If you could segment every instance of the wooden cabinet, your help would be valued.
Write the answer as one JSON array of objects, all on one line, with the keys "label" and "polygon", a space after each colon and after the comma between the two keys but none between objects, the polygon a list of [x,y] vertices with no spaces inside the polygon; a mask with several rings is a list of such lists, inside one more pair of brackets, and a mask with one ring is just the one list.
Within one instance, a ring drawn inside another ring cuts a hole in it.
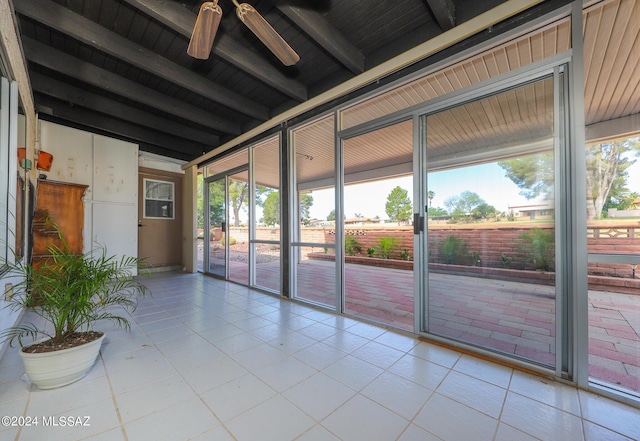
[{"label": "wooden cabinet", "polygon": [[34,215],[33,232],[33,263],[37,266],[39,262],[46,260],[49,254],[48,250],[52,244],[61,245],[63,241],[59,240],[58,229],[72,252],[80,254],[83,252],[83,234],[84,216],[83,197],[88,185],[73,184],[47,180],[38,180],[36,210]]}]

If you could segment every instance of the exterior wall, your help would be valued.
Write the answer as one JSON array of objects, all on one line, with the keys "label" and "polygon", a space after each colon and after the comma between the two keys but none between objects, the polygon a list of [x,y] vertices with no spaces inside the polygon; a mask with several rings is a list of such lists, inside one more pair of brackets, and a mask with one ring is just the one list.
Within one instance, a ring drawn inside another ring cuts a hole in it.
[{"label": "exterior wall", "polygon": [[610,218],[618,218],[635,217],[640,218],[640,209],[626,210],[618,210],[614,208],[609,208],[607,217]]}]

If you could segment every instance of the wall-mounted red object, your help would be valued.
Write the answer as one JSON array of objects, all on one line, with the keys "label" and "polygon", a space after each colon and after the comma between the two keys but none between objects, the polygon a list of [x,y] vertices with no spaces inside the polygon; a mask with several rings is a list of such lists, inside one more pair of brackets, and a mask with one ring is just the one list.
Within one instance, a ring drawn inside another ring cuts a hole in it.
[{"label": "wall-mounted red object", "polygon": [[37,169],[45,171],[50,171],[52,164],[53,159],[53,155],[49,153],[42,151],[40,151],[38,157],[36,165]]}]

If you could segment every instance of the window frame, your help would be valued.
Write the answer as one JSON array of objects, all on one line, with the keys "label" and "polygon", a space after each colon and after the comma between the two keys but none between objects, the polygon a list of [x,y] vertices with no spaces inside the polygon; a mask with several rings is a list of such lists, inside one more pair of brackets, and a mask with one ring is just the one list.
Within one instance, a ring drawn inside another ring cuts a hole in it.
[{"label": "window frame", "polygon": [[[149,178],[143,178],[143,218],[146,219],[173,220],[175,220],[175,183],[171,181]],[[163,184],[170,184],[171,188],[171,199],[165,199],[151,198],[147,197],[147,182],[151,182]],[[154,201],[171,202],[171,216],[153,216],[147,215],[147,200]]]}]

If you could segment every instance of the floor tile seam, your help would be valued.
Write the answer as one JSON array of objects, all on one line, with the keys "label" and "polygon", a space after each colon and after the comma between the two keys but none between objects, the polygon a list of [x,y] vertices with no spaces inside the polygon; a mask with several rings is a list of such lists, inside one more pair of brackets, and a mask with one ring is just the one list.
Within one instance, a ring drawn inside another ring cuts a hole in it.
[{"label": "floor tile seam", "polygon": [[[402,378],[413,383],[414,384],[428,390],[429,392],[428,398],[425,401],[420,407],[413,415],[410,419],[405,416],[400,414],[395,410],[379,402],[373,398],[365,394],[364,391],[368,386],[363,388],[363,389],[357,393],[359,394],[389,411],[401,417],[406,420],[411,424],[413,424],[413,420],[418,416],[426,404],[436,392],[435,390],[412,381],[401,377]],[[392,372],[389,373],[393,374]]]},{"label": "floor tile seam", "polygon": [[[435,396],[438,396],[452,401],[459,405],[463,406],[470,410],[475,412],[496,422],[496,431],[502,419],[497,418],[486,413],[466,403],[461,402],[451,397],[440,392],[436,389],[414,417],[409,421],[417,426],[425,430],[429,431],[429,429],[419,424],[415,420],[424,410],[431,400],[433,400]],[[530,434],[520,429],[517,430],[525,433]],[[497,432],[494,432],[494,439],[495,437]]]},{"label": "floor tile seam", "polygon": [[444,439],[427,430],[420,426],[410,421],[409,422],[409,423],[401,433],[396,437],[396,441],[400,440],[411,427],[414,426],[426,432],[430,435],[435,439],[438,440],[445,441]]},{"label": "floor tile seam", "polygon": [[[402,355],[396,360],[388,366],[383,366],[356,354],[357,350],[362,348],[362,345],[361,347],[351,352],[349,355],[355,357],[361,361],[365,362],[373,366],[381,369],[385,371],[389,370],[392,366],[396,365],[402,358],[408,354],[406,352]],[[372,357],[375,358],[377,357]]]},{"label": "floor tile seam", "polygon": [[[21,416],[26,418],[28,408],[31,401],[32,390],[31,389],[33,386],[29,383],[27,383],[27,398],[25,402],[23,411]],[[19,425],[19,426],[16,432],[15,441],[18,441],[20,437],[22,430],[23,426]],[[14,402],[18,400],[13,400],[10,402]],[[10,430],[9,428],[7,431]]]},{"label": "floor tile seam", "polygon": [[[164,408],[160,409],[161,410],[167,409],[176,405],[194,398],[194,397],[201,401],[206,408],[224,429],[230,434],[232,433],[217,414],[211,409],[201,395],[217,387],[222,386],[222,384],[202,392],[203,393],[198,392],[185,377],[181,371],[168,359],[166,359],[175,371],[175,375],[179,377],[186,386],[190,389],[193,394],[193,396],[184,399]],[[146,415],[128,422],[129,423],[150,416]],[[169,378],[174,375],[171,375],[155,381],[162,381],[167,378]],[[213,428],[211,426],[201,433],[205,433]],[[126,436],[124,441],[129,441]],[[159,410],[155,410],[152,414],[157,412]],[[226,384],[234,380],[229,380]],[[119,420],[120,418],[121,420],[119,412],[118,413]],[[148,382],[144,385],[150,384]],[[125,391],[121,394],[127,393]],[[116,396],[114,395],[114,401]],[[117,407],[117,403],[114,403]]]},{"label": "floor tile seam", "polygon": [[[338,362],[344,358],[348,355],[352,355],[344,352],[330,346],[330,347],[333,351],[337,351],[342,353],[342,355],[338,358],[336,360],[332,360],[327,366],[324,366],[321,370],[316,367],[295,356],[295,354],[298,354],[304,350],[310,348],[308,347],[304,348],[291,355],[293,357],[297,360],[312,368],[318,370],[316,371],[321,372],[326,368]],[[320,343],[322,342],[317,342]]]},{"label": "floor tile seam", "polygon": [[366,388],[366,386],[360,391],[356,391],[356,393],[328,414],[324,416],[321,420],[314,420],[326,430],[335,435],[339,440],[339,435],[333,432],[327,427],[322,423],[345,406],[351,401],[355,399],[359,396],[363,399],[365,399],[382,408],[392,413],[396,416],[407,422],[407,426],[402,430],[398,436],[399,437],[403,434],[412,423],[413,418],[410,420],[385,406],[381,404],[369,397],[360,392]]},{"label": "floor tile seam", "polygon": [[[128,421],[122,422],[126,430],[126,424],[132,424],[149,417],[153,415],[171,408],[186,402],[195,398],[199,400],[207,409],[215,419],[218,424],[207,428],[203,433],[205,433],[210,430],[214,428],[218,425],[222,425],[222,420],[209,407],[199,394],[185,381],[185,383],[191,388],[194,395],[183,399],[166,406],[156,409],[150,413],[143,415]],[[125,437],[125,441],[129,440]],[[193,436],[200,435],[197,434]]]},{"label": "floor tile seam", "polygon": [[160,382],[170,378],[174,376],[178,376],[187,384],[186,380],[181,376],[177,370],[173,374],[164,376],[160,378],[157,378],[147,382],[137,384],[135,387],[126,390],[122,392],[115,392],[112,387],[112,383],[109,377],[109,384],[112,391],[112,396],[116,399],[121,396],[132,391],[135,391],[142,388],[154,383]]},{"label": "floor tile seam", "polygon": [[[123,437],[123,441],[127,441],[129,440],[118,404],[116,398],[116,396],[107,367],[107,364],[103,357],[102,350],[99,353],[99,359],[103,366],[103,369],[105,373],[104,375],[106,378],[109,388],[111,396],[111,401],[118,420],[121,433]],[[111,428],[107,430],[111,430]]]},{"label": "floor tile seam", "polygon": [[596,422],[585,417],[583,417],[582,419],[581,417],[584,436],[585,441],[587,439],[586,434],[585,423],[589,423],[597,426],[622,437],[622,438],[627,439],[631,441],[634,439],[625,434],[611,427],[605,426],[602,424],[598,422]]},{"label": "floor tile seam", "polygon": [[[327,373],[323,371],[338,362],[336,361],[323,369],[319,371],[328,376],[343,385],[353,390],[358,394],[374,382],[379,378],[386,372],[389,370],[383,369],[378,367],[374,365],[375,368],[381,369],[381,372],[378,374],[368,382],[358,389],[355,388],[350,385],[345,383],[339,379],[334,377]],[[350,353],[346,355],[351,355]],[[365,362],[369,364],[371,363]]]},{"label": "floor tile seam", "polygon": [[[510,393],[518,396],[522,398],[529,399],[549,408],[554,412],[559,412],[570,417],[576,418],[582,421],[588,421],[592,423],[596,424],[609,430],[613,431],[612,429],[594,421],[588,419],[587,417],[583,416],[581,404],[580,407],[580,415],[577,415],[574,413],[560,408],[549,404],[536,398],[523,394],[513,390],[509,389],[505,397],[505,411],[506,409],[506,401]],[[517,430],[523,431],[521,428]],[[500,417],[502,419],[502,412]],[[585,439],[584,434],[583,435],[583,439]]]}]

